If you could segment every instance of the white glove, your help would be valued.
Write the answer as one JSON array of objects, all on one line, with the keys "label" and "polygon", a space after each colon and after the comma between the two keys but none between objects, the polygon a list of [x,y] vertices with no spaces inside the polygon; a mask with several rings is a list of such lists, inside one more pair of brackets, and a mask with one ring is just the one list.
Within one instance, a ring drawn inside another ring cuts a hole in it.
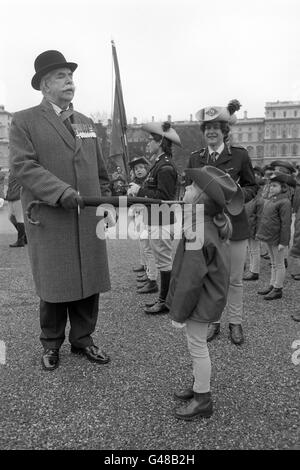
[{"label": "white glove", "polygon": [[172,319],[171,323],[173,327],[180,329],[186,326],[186,323],[180,323],[173,320]]},{"label": "white glove", "polygon": [[0,208],[2,208],[4,204],[4,199],[2,198],[0,198]]},{"label": "white glove", "polygon": [[135,196],[138,192],[141,186],[137,184],[132,182],[132,183],[129,184],[129,187],[127,193],[128,196]]}]

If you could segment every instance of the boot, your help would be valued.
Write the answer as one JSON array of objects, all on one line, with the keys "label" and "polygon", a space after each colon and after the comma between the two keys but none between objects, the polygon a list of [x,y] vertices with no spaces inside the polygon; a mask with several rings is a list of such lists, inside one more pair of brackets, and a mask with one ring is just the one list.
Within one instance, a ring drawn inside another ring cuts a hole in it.
[{"label": "boot", "polygon": [[8,245],[11,247],[24,247],[25,245],[25,236],[26,238],[25,232],[24,223],[17,223],[16,226],[18,233],[18,237],[17,241],[13,244]]},{"label": "boot", "polygon": [[152,280],[148,279],[148,280],[145,284],[140,287],[138,287],[137,292],[139,294],[155,293],[159,291],[158,286],[156,280]]},{"label": "boot", "polygon": [[170,282],[171,275],[171,271],[160,271],[160,275],[161,281],[159,298],[157,302],[151,307],[147,307],[144,309],[145,313],[150,314],[154,314],[167,313],[168,309],[166,305],[165,306],[165,301],[167,296]]},{"label": "boot", "polygon": [[211,323],[208,328],[207,341],[207,342],[211,342],[220,332],[220,323]]},{"label": "boot", "polygon": [[207,418],[211,416],[213,412],[213,406],[210,392],[202,393],[198,393],[194,392],[192,400],[188,404],[183,406],[175,411],[175,416],[179,419],[187,420],[191,420],[198,417],[205,417]]},{"label": "boot", "polygon": [[146,273],[142,276],[140,277],[139,277],[136,279],[138,283],[142,283],[143,281],[143,283],[148,281],[149,279]]},{"label": "boot", "polygon": [[132,269],[134,273],[135,272],[141,272],[145,271],[145,266],[143,265],[139,265],[137,266],[136,266]]},{"label": "boot", "polygon": [[291,316],[291,318],[295,321],[300,322],[300,312],[296,312],[298,313],[293,313]]},{"label": "boot", "polygon": [[274,286],[270,285],[270,286],[257,292],[257,294],[262,295],[266,295],[268,294],[273,290]]},{"label": "boot", "polygon": [[273,300],[282,298],[282,288],[276,288],[274,287],[272,291],[266,295],[264,296],[264,300]]},{"label": "boot", "polygon": [[259,279],[259,275],[258,273],[254,273],[250,271],[248,272],[250,273],[246,273],[243,277],[243,280],[248,281],[252,281],[252,280],[254,281]]}]

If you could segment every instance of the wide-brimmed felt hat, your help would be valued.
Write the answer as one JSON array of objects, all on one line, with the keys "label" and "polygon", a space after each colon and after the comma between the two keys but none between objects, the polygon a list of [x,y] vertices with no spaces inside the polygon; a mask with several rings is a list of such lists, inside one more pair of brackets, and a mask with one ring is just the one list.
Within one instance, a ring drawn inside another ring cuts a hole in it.
[{"label": "wide-brimmed felt hat", "polygon": [[148,160],[144,157],[142,156],[140,157],[134,157],[129,163],[130,168],[134,168],[135,165],[140,164],[148,165],[150,164]]},{"label": "wide-brimmed felt hat", "polygon": [[289,162],[281,160],[273,160],[270,165],[274,168],[275,167],[277,166],[282,167],[286,169],[292,173],[296,172],[295,171],[295,167]]},{"label": "wide-brimmed felt hat", "polygon": [[168,139],[176,145],[180,146],[181,148],[181,141],[179,136],[175,130],[175,129],[170,126],[167,130],[164,130],[165,124],[167,123],[159,122],[150,122],[142,125],[143,130],[152,134],[157,134]]},{"label": "wide-brimmed felt hat", "polygon": [[211,166],[205,166],[201,168],[188,168],[184,170],[187,176],[192,180],[212,199],[221,207],[226,209],[232,215],[237,215],[242,211],[244,204],[244,196],[241,187],[232,179],[228,173],[226,173],[218,168]]},{"label": "wide-brimmed felt hat", "polygon": [[67,62],[63,54],[58,51],[54,50],[49,50],[42,53],[35,59],[34,66],[36,72],[32,79],[31,83],[33,88],[40,91],[40,84],[42,77],[51,71],[60,68],[69,68],[73,73],[79,65],[72,62]]},{"label": "wide-brimmed felt hat", "polygon": [[231,100],[226,107],[215,106],[211,106],[203,108],[196,112],[196,119],[202,122],[211,122],[215,121],[228,123],[230,125],[236,124],[237,118],[234,113],[240,109],[241,105],[238,100]]},{"label": "wide-brimmed felt hat", "polygon": [[283,173],[278,171],[274,171],[274,172],[270,177],[270,183],[274,181],[281,182],[279,183],[284,183],[290,186],[295,187],[296,187],[296,183],[297,184],[295,179],[294,176]]}]

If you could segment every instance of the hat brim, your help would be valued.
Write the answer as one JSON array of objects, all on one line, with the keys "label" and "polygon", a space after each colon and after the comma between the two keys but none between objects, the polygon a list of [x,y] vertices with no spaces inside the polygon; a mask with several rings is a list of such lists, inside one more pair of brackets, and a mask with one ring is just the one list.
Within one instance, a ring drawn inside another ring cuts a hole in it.
[{"label": "hat brim", "polygon": [[233,216],[235,216],[239,215],[242,211],[244,207],[244,194],[241,187],[237,183],[237,190],[230,201],[226,204],[226,208],[229,213]]},{"label": "hat brim", "polygon": [[149,133],[156,134],[157,134],[168,139],[176,145],[180,147],[182,147],[180,138],[176,131],[172,127],[167,131],[163,131],[162,127],[162,123],[158,122],[150,122],[142,125],[141,129]]},{"label": "hat brim", "polygon": [[78,65],[78,64],[71,62],[60,63],[62,62],[56,64],[52,64],[39,70],[33,77],[31,83],[32,87],[36,90],[40,90],[40,83],[43,76],[52,71],[61,68],[68,68],[73,72],[77,69]]},{"label": "hat brim", "polygon": [[149,161],[146,160],[146,158],[142,157],[138,158],[137,158],[131,161],[129,161],[129,166],[131,169],[134,168],[135,165],[139,164],[143,164],[148,165],[150,164]]},{"label": "hat brim", "polygon": [[215,179],[203,171],[198,171],[201,169],[193,168],[186,168],[185,171],[185,175],[193,181],[194,181],[196,185],[204,191],[207,195],[209,197],[217,204],[222,208],[225,208],[226,202],[224,194],[220,186]]}]

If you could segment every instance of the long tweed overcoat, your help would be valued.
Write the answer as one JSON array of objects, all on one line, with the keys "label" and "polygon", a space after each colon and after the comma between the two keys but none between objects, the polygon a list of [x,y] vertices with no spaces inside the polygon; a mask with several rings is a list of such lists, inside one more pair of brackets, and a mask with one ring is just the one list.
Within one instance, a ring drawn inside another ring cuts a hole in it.
[{"label": "long tweed overcoat", "polygon": [[[82,196],[105,196],[110,195],[108,175],[98,141],[94,134],[86,132],[75,138],[56,114],[51,104],[44,99],[40,105],[14,114],[10,131],[10,160],[11,170],[22,187],[21,198],[24,212],[29,202],[39,199],[55,205],[66,188],[71,187],[79,191]],[[99,220],[96,216],[96,208],[86,207],[78,214],[76,210],[66,210],[61,207],[56,208],[40,205],[33,213],[34,217],[40,220],[41,225],[35,226],[25,221],[31,267],[38,296],[46,302],[66,302],[75,301],[110,289],[106,242],[96,237],[96,226]],[[77,128],[87,130],[93,125],[92,120],[74,110],[74,123]]]}]

